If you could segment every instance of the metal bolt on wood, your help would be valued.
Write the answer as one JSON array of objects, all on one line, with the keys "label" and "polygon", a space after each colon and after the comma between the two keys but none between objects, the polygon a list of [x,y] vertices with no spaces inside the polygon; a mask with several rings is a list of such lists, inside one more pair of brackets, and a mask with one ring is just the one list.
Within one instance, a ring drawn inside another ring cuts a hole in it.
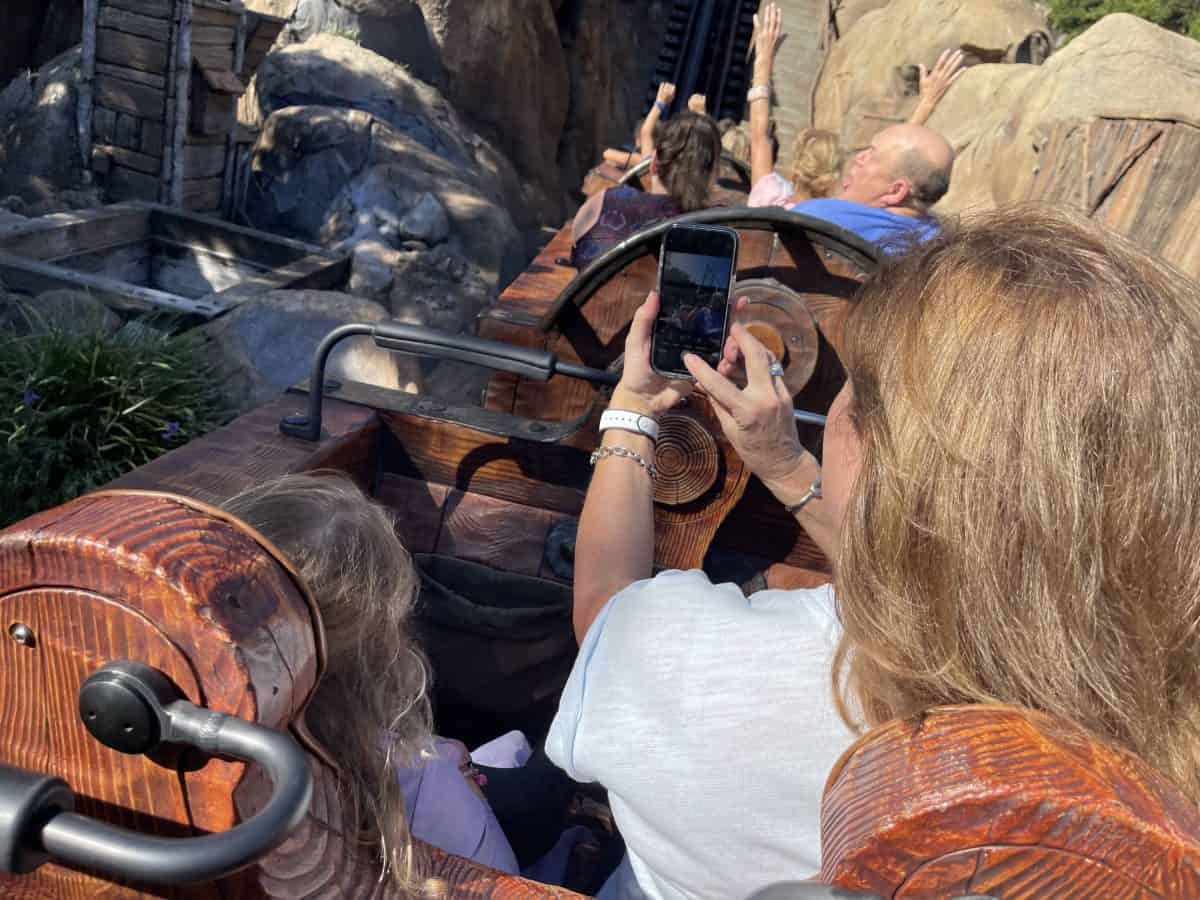
[{"label": "metal bolt on wood", "polygon": [[35,642],[34,631],[26,625],[19,623],[15,623],[9,628],[9,633],[13,640],[20,645],[28,647],[32,647]]}]

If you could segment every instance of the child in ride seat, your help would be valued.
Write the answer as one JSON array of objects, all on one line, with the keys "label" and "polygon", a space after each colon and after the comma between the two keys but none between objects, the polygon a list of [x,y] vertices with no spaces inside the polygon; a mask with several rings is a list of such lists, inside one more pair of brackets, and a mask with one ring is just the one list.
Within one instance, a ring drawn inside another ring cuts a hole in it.
[{"label": "child in ride seat", "polygon": [[[386,867],[402,887],[414,887],[417,881],[410,834],[443,850],[512,874],[519,872],[518,860],[484,792],[488,780],[461,742],[434,736],[429,694],[432,671],[414,637],[412,617],[421,582],[417,567],[397,536],[388,511],[368,499],[351,480],[337,472],[290,475],[259,485],[226,501],[222,506],[271,541],[294,565],[319,605],[327,646],[327,668],[304,715],[311,733],[340,761],[343,804],[349,822],[360,823],[359,841],[380,846]],[[513,731],[475,751],[494,774],[524,765],[532,753],[522,734]],[[568,847],[559,845],[534,871],[542,881],[562,879]],[[532,780],[547,781],[540,752],[528,774]],[[561,772],[546,762],[565,786],[571,784]],[[514,791],[505,783],[505,797]]]}]

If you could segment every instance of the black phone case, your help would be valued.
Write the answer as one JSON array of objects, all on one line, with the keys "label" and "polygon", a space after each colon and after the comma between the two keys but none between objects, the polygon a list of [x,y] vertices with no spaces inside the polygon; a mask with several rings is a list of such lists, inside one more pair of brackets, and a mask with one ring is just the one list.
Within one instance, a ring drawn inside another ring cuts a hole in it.
[{"label": "black phone case", "polygon": [[722,226],[690,225],[681,224],[672,226],[664,237],[659,256],[656,290],[660,298],[660,309],[653,326],[651,342],[650,361],[652,371],[665,378],[694,381],[692,375],[684,369],[677,371],[659,369],[654,363],[655,351],[662,312],[661,304],[664,263],[671,242],[672,234],[683,229],[718,233],[732,237],[732,251],[729,281],[725,290],[726,297],[725,314],[720,345],[723,349],[731,324],[732,287],[736,279],[737,260],[740,247],[740,239],[736,230]]}]

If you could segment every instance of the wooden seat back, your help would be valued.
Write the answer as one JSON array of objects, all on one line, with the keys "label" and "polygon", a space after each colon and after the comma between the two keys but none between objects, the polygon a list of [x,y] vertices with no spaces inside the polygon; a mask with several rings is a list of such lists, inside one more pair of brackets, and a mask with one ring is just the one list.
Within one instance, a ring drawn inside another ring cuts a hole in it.
[{"label": "wooden seat back", "polygon": [[843,756],[827,780],[822,811],[822,881],[847,889],[872,892],[887,898],[938,898],[981,893],[1005,900],[1057,897],[1153,898],[1200,897],[1200,811],[1182,793],[1133,755],[1099,741],[1070,723],[1011,707],[973,705],[932,709],[918,720],[896,720],[871,731]]},{"label": "wooden seat back", "polygon": [[[161,670],[191,702],[292,733],[309,752],[315,792],[307,818],[271,856],[219,883],[172,887],[126,884],[49,863],[27,876],[0,877],[0,896],[37,898],[136,897],[239,898],[321,896],[351,898],[394,896],[370,850],[344,841],[335,762],[302,728],[302,713],[323,671],[323,637],[318,610],[289,563],[262,537],[226,513],[180,497],[147,492],[113,491],[86,496],[0,531],[0,705],[0,763],[64,778],[76,794],[78,812],[127,828],[170,837],[225,831],[254,813],[270,795],[270,784],[257,767],[214,759],[197,771],[180,774],[141,757],[118,754],[94,740],[79,719],[77,695],[83,679],[108,662],[127,658]],[[427,875],[441,880],[454,897],[569,897],[574,895],[498,874],[419,845],[419,868]],[[33,637],[20,644],[10,636],[17,624]]]}]

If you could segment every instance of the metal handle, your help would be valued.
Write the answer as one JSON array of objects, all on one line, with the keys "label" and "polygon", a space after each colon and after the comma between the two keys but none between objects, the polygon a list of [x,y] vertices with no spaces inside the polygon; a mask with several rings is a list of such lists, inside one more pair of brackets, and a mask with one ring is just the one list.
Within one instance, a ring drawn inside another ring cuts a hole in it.
[{"label": "metal handle", "polygon": [[311,441],[320,439],[326,364],[333,348],[345,338],[357,335],[370,335],[380,348],[396,352],[424,355],[478,365],[545,382],[557,374],[578,378],[600,385],[615,385],[619,379],[619,373],[561,361],[551,352],[517,346],[467,335],[450,334],[423,327],[396,322],[382,322],[375,324],[348,324],[339,327],[324,338],[316,352],[309,384],[308,409],[306,414],[286,417],[279,426],[283,433]]},{"label": "metal handle", "polygon": [[160,672],[138,663],[120,662],[105,666],[86,681],[80,690],[80,711],[85,724],[100,741],[124,753],[156,753],[167,747],[195,748],[211,755],[227,756],[260,764],[272,782],[272,796],[260,812],[225,833],[185,838],[164,838],[131,832],[72,812],[73,796],[63,781],[7,767],[0,767],[0,872],[25,873],[49,858],[120,878],[160,884],[179,884],[220,879],[256,861],[282,842],[307,813],[312,793],[312,779],[305,753],[290,736],[237,718],[198,707],[181,698]]}]

